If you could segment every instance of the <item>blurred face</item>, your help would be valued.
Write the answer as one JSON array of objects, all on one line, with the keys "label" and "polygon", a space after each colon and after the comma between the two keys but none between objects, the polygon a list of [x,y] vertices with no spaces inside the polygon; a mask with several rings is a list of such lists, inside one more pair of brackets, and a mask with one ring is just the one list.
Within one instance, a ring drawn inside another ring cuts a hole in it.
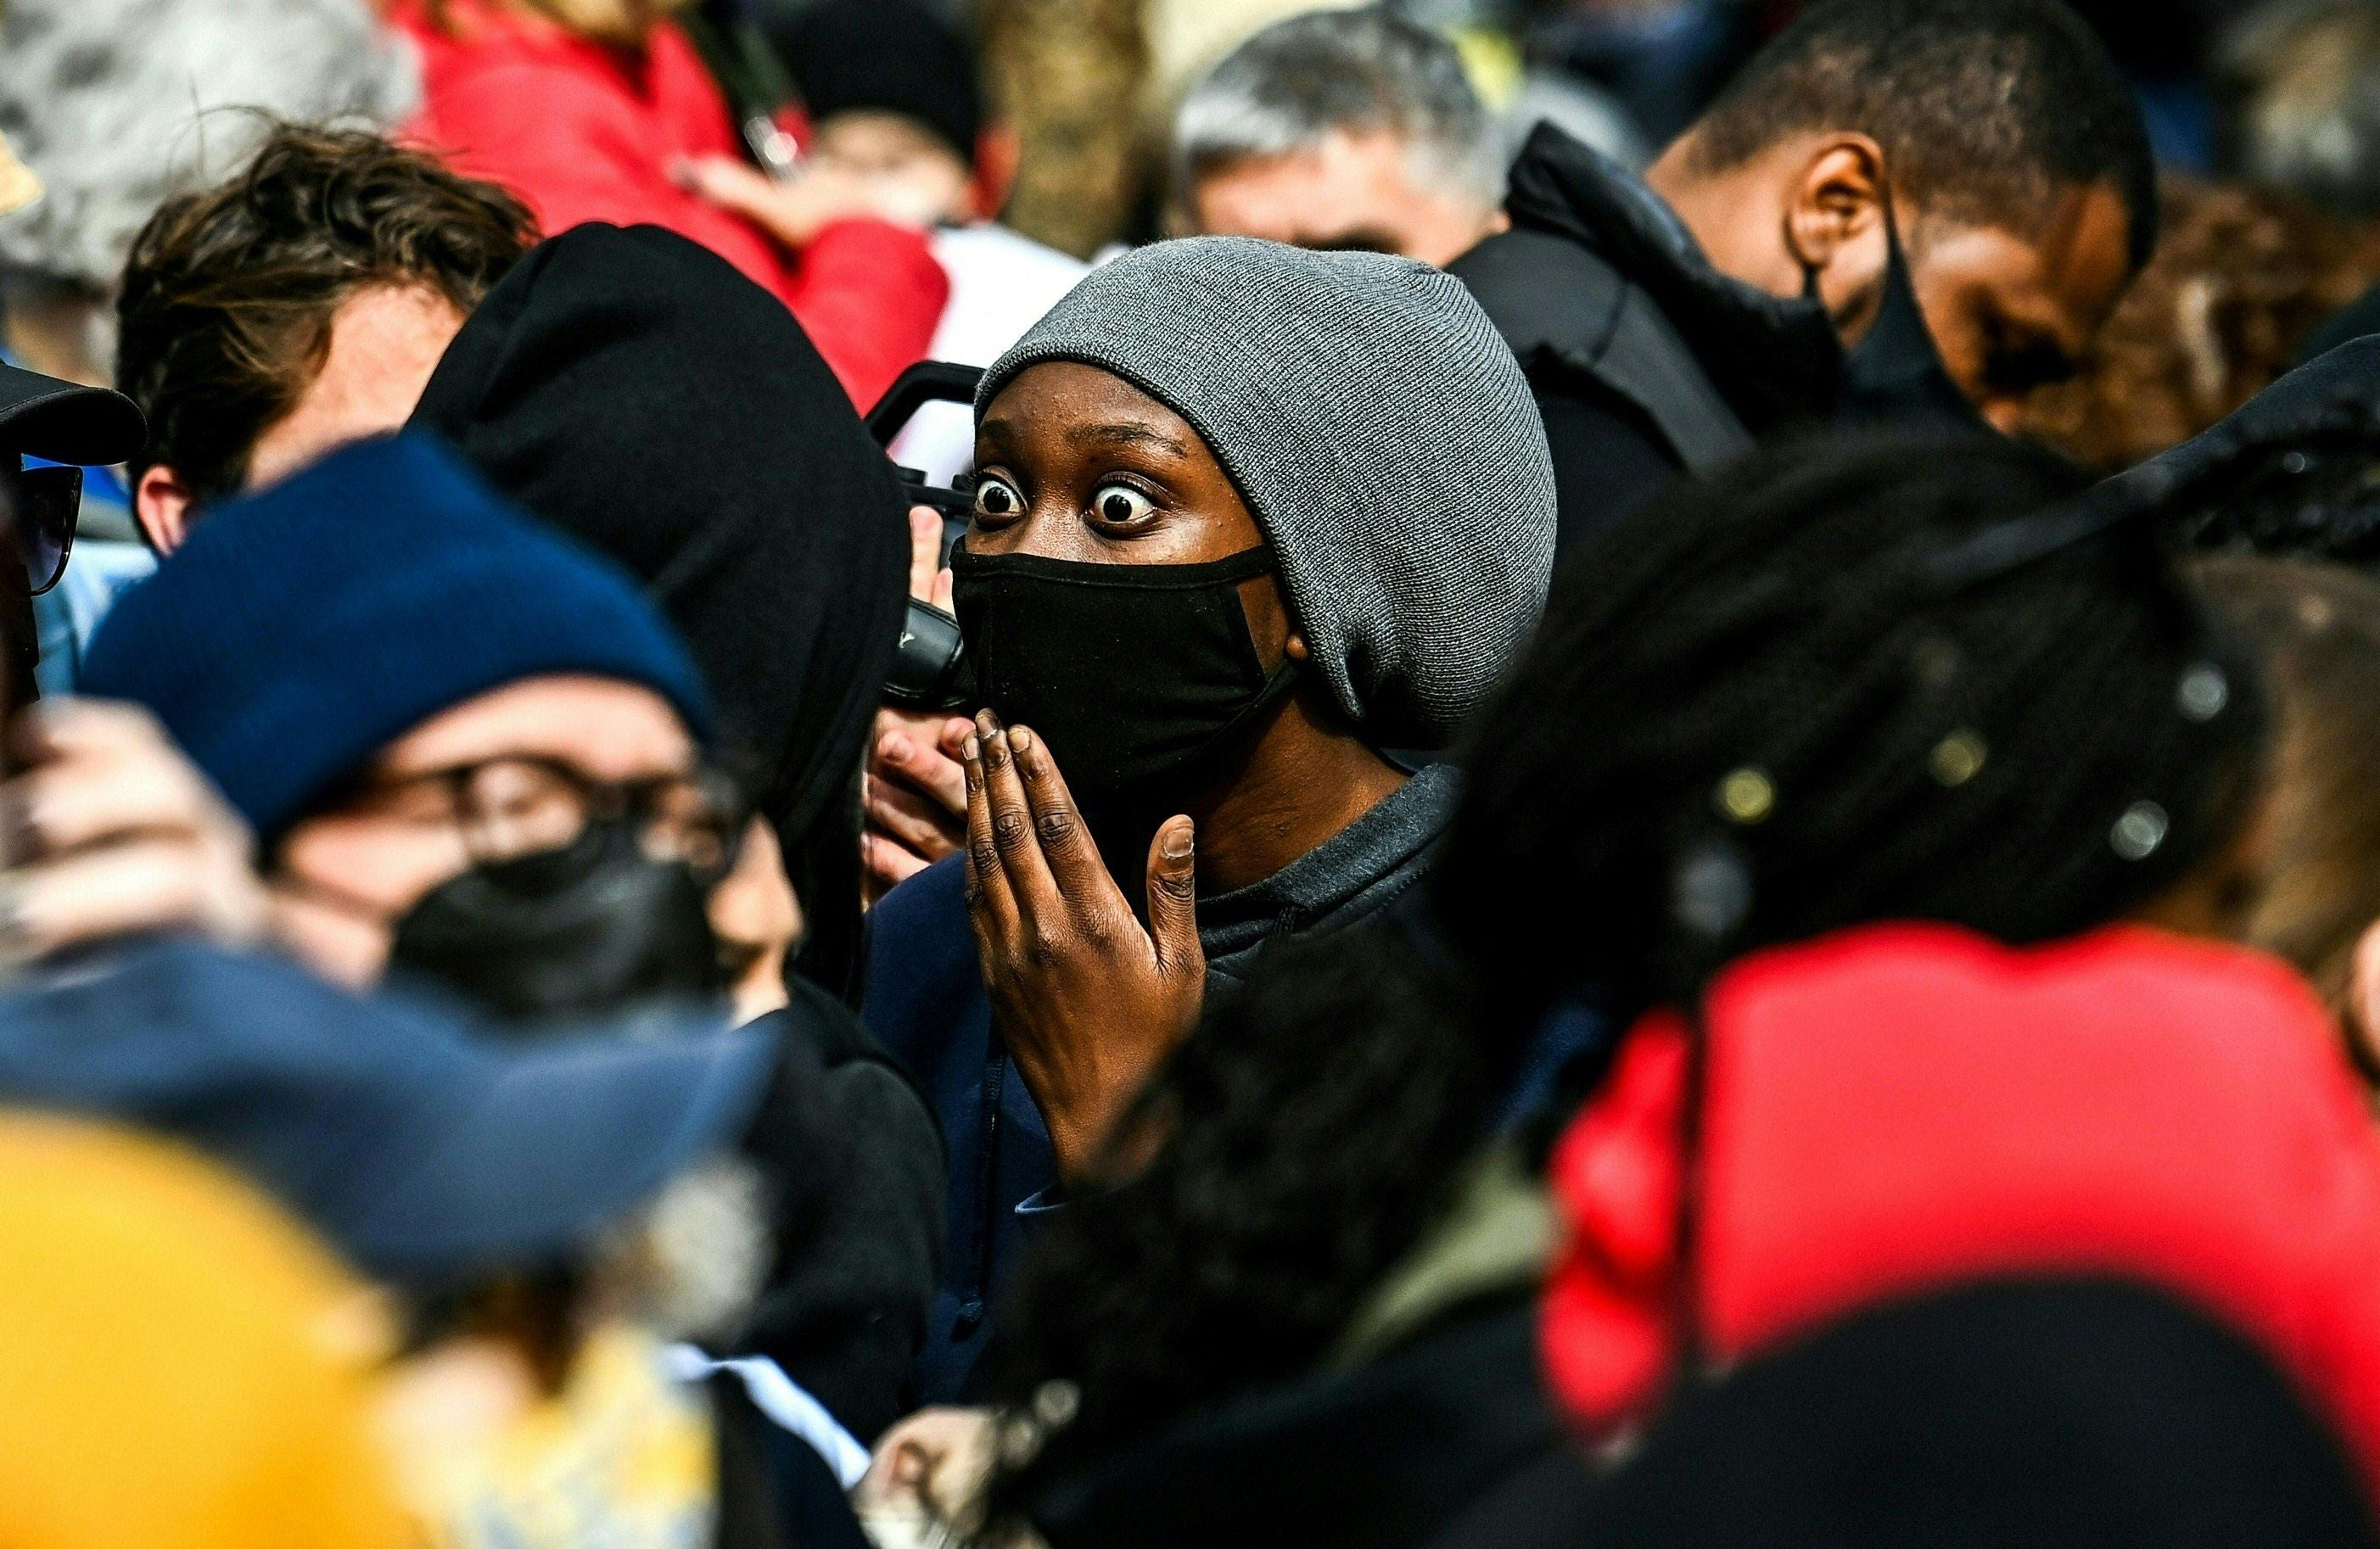
[{"label": "blurred face", "polygon": [[[2070,187],[2049,201],[2041,219],[2019,232],[1897,202],[1895,212],[1920,309],[1950,379],[1997,429],[2013,430],[2034,389],[2070,377],[2131,279],[2124,200],[2112,184]],[[1779,296],[1798,296],[1813,283],[1847,345],[1862,339],[1881,307],[1889,257],[1882,151],[1864,135],[1828,133],[1791,136],[1736,166],[1710,172],[1697,165],[1691,134],[1664,154],[1646,174],[1647,182],[1677,211],[1714,265],[1733,278]]]},{"label": "blurred face", "polygon": [[1501,212],[1416,175],[1407,140],[1388,131],[1333,132],[1312,148],[1280,156],[1242,159],[1208,173],[1190,190],[1188,213],[1198,234],[1247,236],[1318,249],[1361,249],[1395,253],[1443,267],[1507,223]]},{"label": "blurred face", "polygon": [[477,865],[556,848],[577,836],[580,816],[556,791],[545,769],[556,767],[589,783],[610,786],[684,783],[691,800],[696,746],[670,704],[649,689],[606,679],[557,676],[523,680],[452,708],[388,744],[345,799],[303,819],[285,836],[271,871],[283,937],[319,972],[358,987],[376,982],[386,967],[396,921],[431,891]]},{"label": "blurred face", "polygon": [[940,138],[906,116],[870,110],[856,110],[838,114],[818,125],[810,156],[813,164],[835,169],[867,182],[887,212],[911,224],[926,226],[960,222],[979,217],[969,163]]},{"label": "blurred face", "polygon": [[1949,374],[1998,430],[2011,434],[2021,422],[2025,403],[2035,389],[2073,377],[2093,337],[2108,318],[2131,278],[2124,206],[2112,186],[2069,191],[2042,227],[2022,236],[1998,228],[1938,220],[1924,223],[1910,251],[1913,287]]}]

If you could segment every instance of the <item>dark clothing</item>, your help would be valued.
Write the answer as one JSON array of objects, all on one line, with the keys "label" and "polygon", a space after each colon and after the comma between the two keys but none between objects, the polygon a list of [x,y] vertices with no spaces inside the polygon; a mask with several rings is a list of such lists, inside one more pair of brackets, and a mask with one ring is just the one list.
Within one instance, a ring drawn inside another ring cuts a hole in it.
[{"label": "dark clothing", "polygon": [[[1479,1500],[1432,1549],[1872,1549],[1920,1543],[1949,1549],[1990,1545],[2367,1545],[2375,1542],[2366,1503],[2338,1442],[2263,1351],[2194,1303],[2116,1279],[2039,1278],[1992,1281],[1867,1310],[1739,1369],[1674,1404],[1640,1450],[1606,1479],[1591,1472],[1583,1446],[1552,1447]],[[1338,1481],[1319,1479],[1315,1493],[1333,1495]]]},{"label": "dark clothing", "polygon": [[444,436],[504,492],[617,562],[639,580],[678,630],[711,688],[729,743],[753,759],[751,790],[775,829],[810,925],[801,967],[834,991],[851,988],[859,957],[857,771],[905,608],[907,532],[900,481],[800,325],[776,300],[711,252],[668,230],[588,224],[547,240],[522,260],[472,314],[434,371],[410,423]]},{"label": "dark clothing", "polygon": [[1840,393],[1842,347],[1822,306],[1813,298],[1779,298],[1723,274],[1709,262],[1676,214],[1641,181],[1550,124],[1537,127],[1512,169],[1507,208],[1512,229],[1487,239],[1450,267],[1472,290],[1516,353],[1540,402],[1560,487],[1560,539],[1566,547],[1612,525],[1684,473],[1715,468],[1796,422],[1825,420]]},{"label": "dark clothing", "polygon": [[[917,1076],[942,1128],[948,1156],[948,1240],[942,1279],[916,1374],[917,1402],[950,1402],[960,1397],[987,1334],[989,1306],[1021,1246],[1031,1216],[1059,1181],[1045,1124],[995,1034],[964,899],[963,857],[952,857],[892,891],[873,912],[864,1020]],[[1197,903],[1210,995],[1238,981],[1263,942],[1291,932],[1339,927],[1375,914],[1419,882],[1456,805],[1460,779],[1450,767],[1427,767],[1345,831],[1263,882]]]},{"label": "dark clothing", "polygon": [[907,1375],[924,1336],[942,1253],[942,1154],[932,1117],[917,1091],[841,1004],[799,978],[788,981],[795,1004],[756,1023],[783,1037],[783,1062],[744,1145],[774,1184],[775,1257],[765,1288],[732,1347],[771,1358],[857,1438],[869,1442],[905,1413]]},{"label": "dark clothing", "polygon": [[1160,1549],[1237,1543],[1296,1543],[1306,1549],[1393,1549],[1424,1543],[1519,1468],[1569,1444],[1535,1370],[1535,1303],[1524,1295],[1481,1309],[1357,1371],[1322,1374],[1204,1414],[1050,1490],[1031,1507],[1034,1523],[1053,1549]]},{"label": "dark clothing", "polygon": [[732,1374],[721,1373],[708,1380],[717,1451],[717,1519],[712,1541],[718,1549],[868,1549],[868,1542],[834,1472],[807,1442],[776,1425],[754,1405],[743,1382]]}]

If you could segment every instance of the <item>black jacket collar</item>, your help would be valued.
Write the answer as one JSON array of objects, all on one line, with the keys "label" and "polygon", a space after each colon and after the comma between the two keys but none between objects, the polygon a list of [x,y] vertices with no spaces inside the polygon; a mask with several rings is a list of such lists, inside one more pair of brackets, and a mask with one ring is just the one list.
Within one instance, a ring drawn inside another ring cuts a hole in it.
[{"label": "black jacket collar", "polygon": [[1592,250],[1651,297],[1747,426],[1762,433],[1792,418],[1824,415],[1838,393],[1843,351],[1831,321],[1815,299],[1778,297],[1726,275],[1712,265],[1675,212],[1640,180],[1554,125],[1539,124],[1511,170],[1507,209],[1516,228],[1560,236]]}]

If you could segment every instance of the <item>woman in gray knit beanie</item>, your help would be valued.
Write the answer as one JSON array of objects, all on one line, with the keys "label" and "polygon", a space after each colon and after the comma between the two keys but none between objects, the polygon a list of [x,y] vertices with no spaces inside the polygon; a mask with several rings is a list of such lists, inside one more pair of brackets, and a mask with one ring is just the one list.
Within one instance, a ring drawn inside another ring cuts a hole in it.
[{"label": "woman in gray knit beanie", "polygon": [[[1342,926],[1383,907],[1419,879],[1456,801],[1456,774],[1385,752],[1440,746],[1485,696],[1534,625],[1547,587],[1555,534],[1554,479],[1536,408],[1515,360],[1464,286],[1428,266],[1372,253],[1307,251],[1242,237],[1159,243],[1094,271],[986,375],[979,393],[976,519],[954,562],[957,611],[986,706],[965,756],[966,854],[894,890],[876,911],[868,1022],[945,1101],[953,1165],[952,1268],[921,1374],[929,1398],[953,1394],[975,1356],[1007,1212],[1033,1193],[1095,1170],[1114,1115],[1197,1017],[1209,986],[1232,979],[1261,943],[1284,932]],[[1024,1122],[1003,1123],[985,1093],[1013,1060],[1033,1102]],[[956,963],[980,985],[929,984],[920,963]],[[964,920],[976,950],[950,949]]]}]

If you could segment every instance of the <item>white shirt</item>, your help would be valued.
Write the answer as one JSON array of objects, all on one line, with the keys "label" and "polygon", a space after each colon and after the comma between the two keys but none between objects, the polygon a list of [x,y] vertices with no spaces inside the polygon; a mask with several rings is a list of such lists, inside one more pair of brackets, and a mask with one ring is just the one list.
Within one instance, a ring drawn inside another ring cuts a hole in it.
[{"label": "white shirt", "polygon": [[[929,350],[932,359],[987,367],[1034,325],[1088,270],[1084,262],[993,223],[938,230],[931,238],[932,251],[950,279],[951,294]],[[973,466],[974,429],[971,408],[962,405],[932,404],[920,410],[892,447],[895,462],[923,470],[933,483],[943,484]]]}]

